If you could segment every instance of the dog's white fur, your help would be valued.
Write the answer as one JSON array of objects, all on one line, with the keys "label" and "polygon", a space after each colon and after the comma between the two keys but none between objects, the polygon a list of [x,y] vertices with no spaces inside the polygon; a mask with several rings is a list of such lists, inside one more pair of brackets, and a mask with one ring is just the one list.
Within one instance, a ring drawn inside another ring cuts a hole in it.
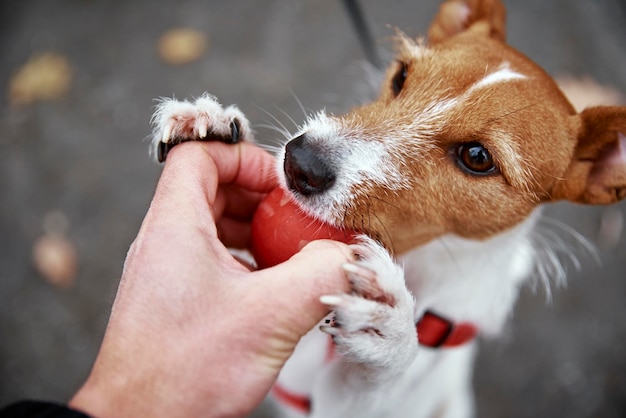
[{"label": "dog's white fur", "polygon": [[[334,310],[336,323],[313,330],[303,338],[281,373],[278,383],[295,393],[310,395],[313,400],[312,416],[317,418],[350,417],[469,417],[474,413],[471,387],[472,365],[476,347],[473,341],[454,348],[434,349],[418,346],[415,323],[427,309],[440,313],[453,322],[471,322],[485,335],[498,335],[506,323],[522,286],[534,271],[563,273],[551,249],[541,245],[536,228],[540,209],[529,210],[520,203],[521,221],[479,239],[435,231],[431,238],[403,252],[395,259],[377,241],[364,237],[354,248],[361,260],[345,268],[353,284],[352,294],[326,296],[320,300]],[[320,112],[309,119],[295,135],[306,134],[307,140],[326,153],[337,174],[332,188],[305,198],[294,192],[303,210],[324,222],[341,226],[346,212],[354,209],[354,201],[372,199],[372,189],[387,195],[375,197],[393,203],[403,191],[411,190],[416,184],[406,166],[413,160],[429,156],[438,149],[432,139],[447,129],[449,114],[474,105],[485,91],[493,92],[493,88],[514,89],[540,76],[531,66],[532,75],[508,61],[487,65],[483,75],[453,94],[446,88],[424,86],[433,95],[417,105],[419,111],[400,121],[391,117],[376,120],[374,135],[371,127]],[[162,99],[153,118],[153,149],[165,142],[204,138],[209,134],[226,137],[234,120],[239,121],[242,140],[254,140],[246,117],[234,106],[224,109],[213,96],[205,95],[193,102]],[[536,203],[535,169],[519,147],[517,133],[505,128],[491,130],[486,140],[498,151],[494,157],[509,187],[519,193],[526,193]],[[431,51],[419,42],[412,42],[401,36],[405,52],[417,59],[433,59]],[[449,1],[449,16],[468,16],[461,1]],[[279,179],[285,188],[290,187],[283,171],[284,148],[277,157]],[[327,358],[328,334],[333,335],[338,356],[330,363]],[[584,200],[569,189],[549,185],[564,198]],[[557,91],[550,99],[567,114],[567,105]],[[365,294],[373,287],[386,296],[383,301],[375,300]],[[626,147],[626,138],[619,133],[616,148]],[[619,192],[600,202],[621,198]],[[439,164],[438,160],[425,159],[424,164]],[[444,9],[441,26],[445,28],[446,13]],[[407,141],[412,148],[409,156],[406,151]],[[437,194],[436,185],[426,190]],[[623,155],[617,164],[626,165]],[[285,414],[301,416],[288,409]],[[442,34],[433,30],[433,38]]]}]

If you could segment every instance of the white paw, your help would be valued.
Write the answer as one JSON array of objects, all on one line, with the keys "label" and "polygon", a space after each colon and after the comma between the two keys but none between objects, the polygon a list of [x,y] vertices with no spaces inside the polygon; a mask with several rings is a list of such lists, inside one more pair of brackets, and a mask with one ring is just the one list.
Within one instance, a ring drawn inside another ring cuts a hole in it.
[{"label": "white paw", "polygon": [[192,102],[187,100],[181,101],[167,98],[160,101],[151,120],[153,131],[151,145],[151,150],[160,162],[164,161],[167,153],[173,146],[179,143],[192,140],[209,140],[214,139],[229,143],[235,143],[241,140],[252,140],[252,134],[249,123],[244,115],[236,106],[222,107],[215,97],[206,93]]},{"label": "white paw", "polygon": [[405,370],[415,357],[418,345],[414,315],[415,307],[414,298],[405,286],[404,273],[401,267],[394,263],[387,251],[371,239],[364,239],[361,244],[353,246],[353,250],[360,260],[355,263],[345,264],[344,269],[350,281],[352,290],[350,294],[330,295],[321,297],[321,301],[334,310],[334,318],[320,329],[331,335],[337,347],[338,354],[348,362],[385,369],[388,374],[396,374]]}]

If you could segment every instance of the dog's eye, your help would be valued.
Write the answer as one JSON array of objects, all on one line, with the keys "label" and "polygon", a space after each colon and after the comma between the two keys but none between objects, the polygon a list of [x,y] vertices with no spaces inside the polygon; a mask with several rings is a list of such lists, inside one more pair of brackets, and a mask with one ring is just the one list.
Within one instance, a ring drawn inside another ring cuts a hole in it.
[{"label": "dog's eye", "polygon": [[456,155],[459,166],[468,173],[475,175],[488,175],[493,173],[496,171],[496,167],[492,157],[488,150],[479,143],[477,142],[471,142],[469,143],[461,144],[456,149]]},{"label": "dog's eye", "polygon": [[403,62],[399,62],[400,67],[394,76],[392,80],[392,89],[395,97],[399,95],[404,85],[408,72],[408,65]]}]

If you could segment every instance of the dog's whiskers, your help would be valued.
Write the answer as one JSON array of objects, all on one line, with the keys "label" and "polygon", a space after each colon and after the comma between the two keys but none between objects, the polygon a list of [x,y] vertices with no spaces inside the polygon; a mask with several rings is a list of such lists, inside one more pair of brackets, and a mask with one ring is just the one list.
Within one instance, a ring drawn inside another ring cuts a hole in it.
[{"label": "dog's whiskers", "polygon": [[536,248],[535,280],[531,283],[532,289],[536,291],[537,283],[543,284],[547,301],[551,301],[551,282],[558,287],[566,287],[567,269],[567,262],[571,263],[576,270],[580,270],[582,266],[577,255],[590,255],[596,263],[601,264],[597,250],[593,244],[585,237],[569,226],[555,219],[543,216],[539,221],[539,227],[535,228],[532,238]]},{"label": "dog's whiskers", "polygon": [[528,109],[537,105],[537,103],[532,103],[527,105],[526,105],[512,110],[508,112],[486,120],[485,123],[486,125],[497,122],[504,118],[516,116],[516,114],[524,110]]},{"label": "dog's whiskers", "polygon": [[[390,232],[384,222],[374,213],[374,217],[375,217],[379,225],[381,225],[383,233],[387,237],[388,245],[392,248],[389,248],[392,254],[395,253],[395,249],[393,243],[392,236]],[[372,238],[382,242],[382,237],[378,236]]]},{"label": "dog's whiskers", "polygon": [[[305,108],[302,102],[299,98],[295,93],[294,91],[290,89],[290,93],[296,102],[301,111],[304,118],[305,119],[308,117],[309,113]],[[297,127],[298,125],[294,123]]]},{"label": "dog's whiskers", "polygon": [[273,124],[268,121],[265,121],[268,123],[260,124],[255,124],[254,128],[261,128],[276,132],[282,135],[283,137],[282,141],[284,142],[292,138],[290,132],[280,127]]},{"label": "dog's whiskers", "polygon": [[[256,107],[262,112],[272,120],[265,120],[269,124],[273,125],[280,130],[280,132],[284,133],[286,138],[290,139],[292,135],[289,130],[280,119],[270,112],[262,107],[257,105]],[[277,109],[287,115],[284,111],[277,107]],[[297,124],[290,118],[289,118],[294,124],[297,128]]]},{"label": "dog's whiskers", "polygon": [[299,124],[284,110],[276,105],[273,106],[280,112],[294,125],[295,129],[299,129]]},{"label": "dog's whiskers", "polygon": [[266,143],[257,143],[258,146],[271,154],[276,155],[281,151],[282,147],[281,145],[274,145]]}]

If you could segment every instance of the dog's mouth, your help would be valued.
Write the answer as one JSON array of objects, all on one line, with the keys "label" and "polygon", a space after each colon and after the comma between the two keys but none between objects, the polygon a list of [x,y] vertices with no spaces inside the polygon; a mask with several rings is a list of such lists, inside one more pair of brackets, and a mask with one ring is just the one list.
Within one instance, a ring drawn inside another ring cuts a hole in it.
[{"label": "dog's mouth", "polygon": [[338,201],[337,196],[341,195],[339,181],[339,169],[333,167],[329,161],[315,145],[307,143],[306,133],[293,139],[286,145],[283,163],[283,171],[287,193],[291,194],[297,204],[305,214],[315,219],[338,229],[366,235],[380,242],[379,234],[371,229],[367,223],[354,223],[349,221],[346,213],[348,205],[343,201]]},{"label": "dog's mouth", "polygon": [[394,246],[394,232],[387,223],[390,218],[388,213],[394,210],[398,210],[390,199],[396,198],[405,185],[402,180],[402,175],[387,153],[382,142],[364,139],[357,133],[345,133],[336,121],[319,115],[303,132],[291,140],[285,145],[279,167],[284,188],[288,190],[304,213],[322,222],[341,229],[360,232],[380,242],[390,249]]}]

